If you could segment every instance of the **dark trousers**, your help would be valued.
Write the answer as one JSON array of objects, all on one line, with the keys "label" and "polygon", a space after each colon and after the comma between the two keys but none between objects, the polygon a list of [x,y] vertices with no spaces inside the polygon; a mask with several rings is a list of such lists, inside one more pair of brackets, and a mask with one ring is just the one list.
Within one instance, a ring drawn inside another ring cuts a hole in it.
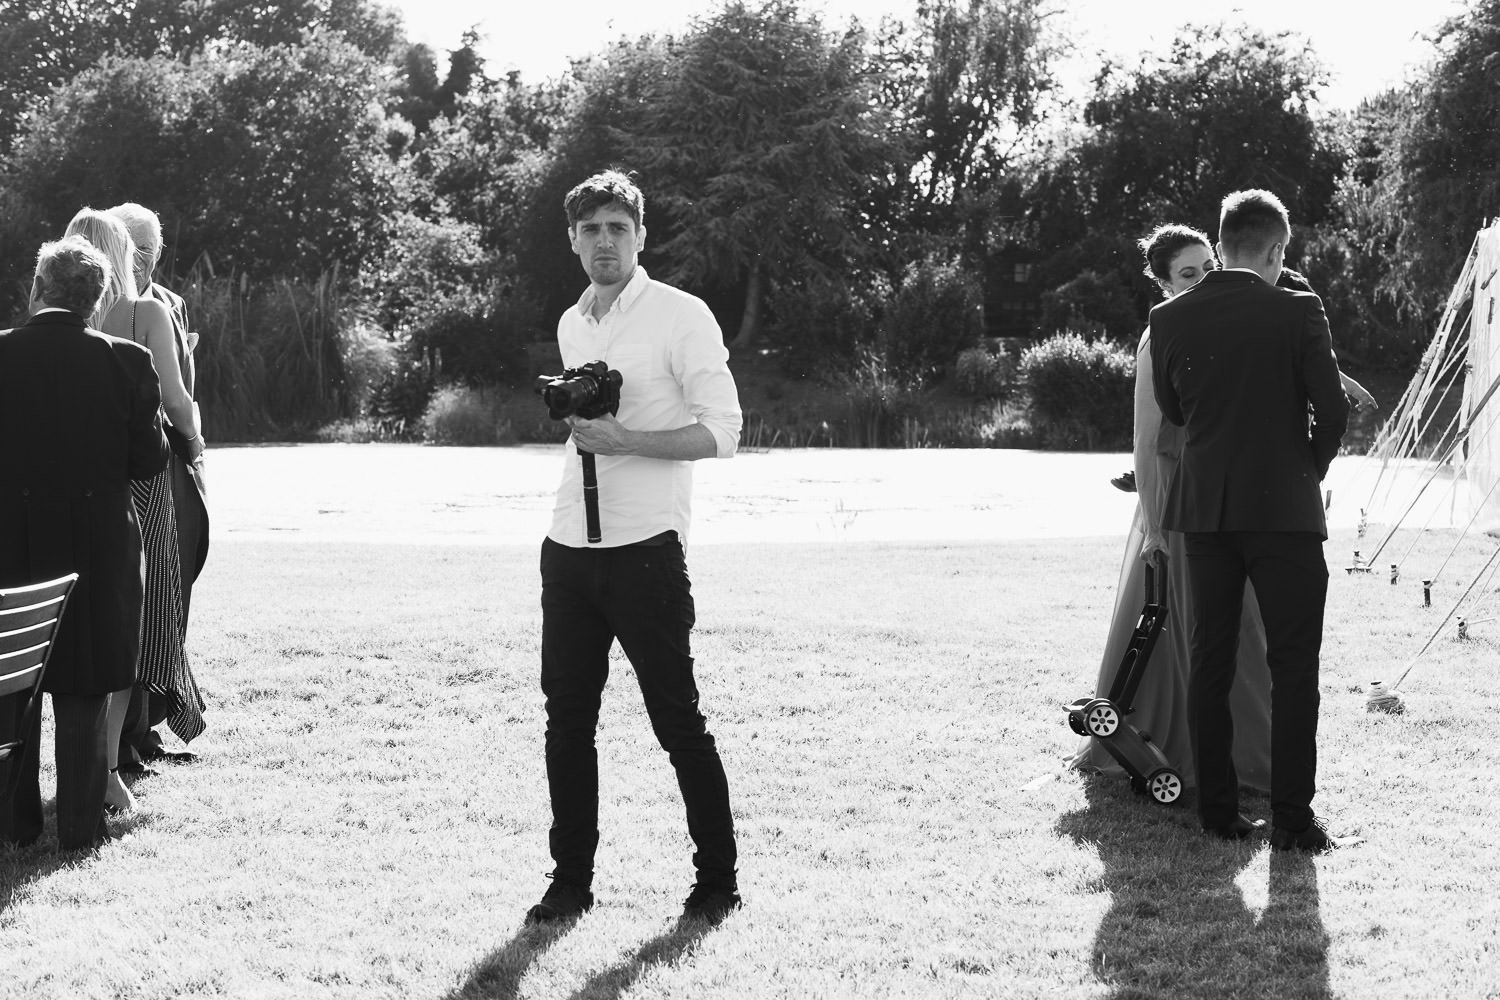
[{"label": "dark trousers", "polygon": [[1185,533],[1185,547],[1194,620],[1191,624],[1190,725],[1199,785],[1199,816],[1206,827],[1231,823],[1238,811],[1238,781],[1232,759],[1233,727],[1228,698],[1234,680],[1241,608],[1246,578],[1252,582],[1266,630],[1268,664],[1272,680],[1272,821],[1275,826],[1295,831],[1305,829],[1314,818],[1311,803],[1315,790],[1317,721],[1320,700],[1318,674],[1328,576],[1320,535],[1302,532]]},{"label": "dark trousers", "polygon": [[164,721],[170,710],[170,700],[164,695],[151,693],[138,683],[132,687],[129,704],[123,721],[118,758],[121,763],[138,763],[162,748],[163,742],[159,733],[154,729]]},{"label": "dark trousers", "polygon": [[[106,780],[106,719],[107,695],[77,696],[52,694],[51,698],[55,717],[55,753],[57,777],[57,822],[59,847],[65,850],[90,848],[110,838],[104,820],[104,800]],[[0,698],[0,741],[14,739],[19,733],[25,741],[22,757],[9,765],[22,768],[15,794],[0,806],[0,840],[23,845],[33,842],[42,834],[43,822],[39,780],[41,711],[34,713],[29,727],[24,723],[25,693]]]},{"label": "dark trousers", "polygon": [[541,549],[543,627],[541,679],[547,714],[545,753],[553,820],[549,840],[557,878],[589,885],[598,841],[598,770],[595,736],[611,645],[617,639],[635,671],[654,734],[672,762],[685,805],[688,830],[696,848],[693,858],[700,882],[734,885],[736,849],[726,776],[714,741],[699,710],[689,639],[696,618],[683,552],[676,539],[664,544],[585,549],[564,546],[547,539]]}]

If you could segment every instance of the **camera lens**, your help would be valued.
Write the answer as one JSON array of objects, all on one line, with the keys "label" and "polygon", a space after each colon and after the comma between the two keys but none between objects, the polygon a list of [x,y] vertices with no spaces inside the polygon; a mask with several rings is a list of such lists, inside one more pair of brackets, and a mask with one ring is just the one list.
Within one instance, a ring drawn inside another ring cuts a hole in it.
[{"label": "camera lens", "polygon": [[552,397],[547,401],[552,408],[567,414],[575,414],[594,400],[595,393],[594,380],[583,378],[573,378],[552,387]]}]

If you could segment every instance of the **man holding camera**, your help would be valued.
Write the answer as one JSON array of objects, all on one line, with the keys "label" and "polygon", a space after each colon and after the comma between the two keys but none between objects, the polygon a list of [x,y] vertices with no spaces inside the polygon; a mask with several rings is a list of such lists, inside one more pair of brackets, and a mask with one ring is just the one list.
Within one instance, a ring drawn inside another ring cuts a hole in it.
[{"label": "man holding camera", "polygon": [[[646,238],[642,193],[626,175],[608,170],[577,185],[565,198],[570,243],[589,277],[591,285],[559,321],[558,340],[567,376],[595,360],[620,373],[618,414],[568,415],[572,433],[551,529],[542,546],[542,683],[547,715],[545,754],[553,818],[548,842],[555,865],[546,894],[526,915],[531,924],[571,919],[591,908],[594,854],[599,840],[596,729],[611,647],[616,638],[633,666],[655,735],[672,762],[683,795],[697,876],[683,915],[718,921],[740,904],[736,878],[736,847],[725,771],[699,708],[689,640],[695,616],[683,551],[690,519],[692,461],[735,455],[742,417],[721,331],[703,301],[650,278],[636,260]],[[590,541],[582,453],[596,455],[598,542]],[[599,392],[613,393],[609,380],[600,380]]]}]

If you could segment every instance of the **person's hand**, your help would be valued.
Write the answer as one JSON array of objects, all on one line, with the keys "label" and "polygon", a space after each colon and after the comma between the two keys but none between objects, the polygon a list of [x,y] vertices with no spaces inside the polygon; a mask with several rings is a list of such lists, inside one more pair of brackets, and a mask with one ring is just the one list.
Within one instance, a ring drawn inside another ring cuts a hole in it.
[{"label": "person's hand", "polygon": [[596,419],[589,419],[573,416],[567,418],[572,430],[573,441],[579,450],[605,456],[632,454],[631,432],[610,413]]},{"label": "person's hand", "polygon": [[1348,388],[1348,393],[1354,400],[1356,408],[1366,408],[1373,410],[1379,409],[1377,402],[1371,393],[1359,384],[1353,383]]},{"label": "person's hand", "polygon": [[1141,558],[1152,565],[1159,568],[1164,565],[1167,557],[1167,550],[1164,538],[1158,533],[1147,531],[1141,553]]}]

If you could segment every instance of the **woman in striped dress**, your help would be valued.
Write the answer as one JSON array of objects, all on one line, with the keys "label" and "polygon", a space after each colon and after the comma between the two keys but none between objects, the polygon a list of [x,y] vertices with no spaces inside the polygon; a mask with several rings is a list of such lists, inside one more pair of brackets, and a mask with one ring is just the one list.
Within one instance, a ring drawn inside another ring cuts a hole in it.
[{"label": "woman in striped dress", "polygon": [[[184,646],[185,621],[180,560],[169,468],[151,479],[132,482],[132,492],[141,526],[147,573],[137,682],[167,699],[171,707],[167,725],[186,743],[205,729],[202,713],[204,704],[191,671]],[[173,325],[166,307],[156,300],[139,296],[134,283],[133,246],[123,222],[109,214],[84,208],[70,222],[67,233],[81,235],[107,255],[113,268],[110,284],[90,324],[104,333],[143,344],[151,351],[162,389],[163,406],[167,419],[187,439],[195,457],[202,452],[203,442],[192,401],[184,385]],[[108,713],[108,762],[111,773],[105,803],[123,812],[133,807],[134,799],[117,774],[120,737],[131,693],[129,688],[111,695]]]}]

